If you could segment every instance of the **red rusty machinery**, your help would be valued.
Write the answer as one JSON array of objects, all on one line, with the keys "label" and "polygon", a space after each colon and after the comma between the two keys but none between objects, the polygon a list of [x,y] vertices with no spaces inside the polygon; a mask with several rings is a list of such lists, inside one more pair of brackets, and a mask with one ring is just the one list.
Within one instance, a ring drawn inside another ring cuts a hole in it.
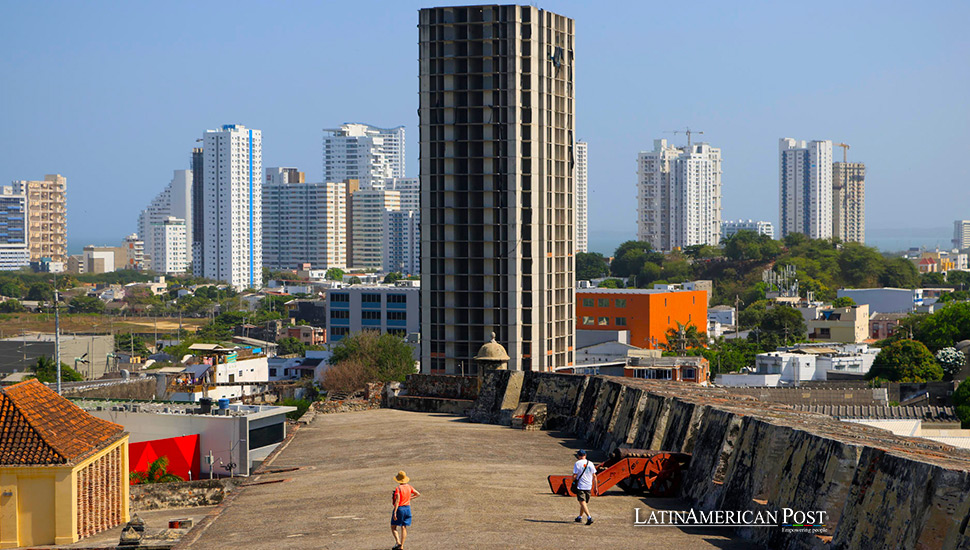
[{"label": "red rusty machinery", "polygon": [[[627,493],[642,493],[657,497],[672,497],[676,495],[684,472],[690,461],[691,455],[687,453],[635,449],[616,449],[607,461],[595,467],[598,489],[594,494],[599,495],[616,485]],[[567,496],[574,496],[571,487],[573,475],[549,475],[548,480],[552,491],[556,494]]]}]

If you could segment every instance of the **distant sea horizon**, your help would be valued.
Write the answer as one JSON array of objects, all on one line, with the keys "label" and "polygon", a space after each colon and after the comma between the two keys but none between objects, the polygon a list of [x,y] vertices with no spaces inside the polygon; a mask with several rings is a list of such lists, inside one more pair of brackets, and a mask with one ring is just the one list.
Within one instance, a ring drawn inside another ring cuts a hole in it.
[{"label": "distant sea horizon", "polygon": [[[876,248],[883,252],[891,252],[904,251],[914,247],[951,249],[952,231],[952,227],[912,228],[868,228],[866,244]],[[597,252],[609,257],[622,242],[636,239],[636,231],[600,230],[602,231],[591,231],[588,248],[589,252]],[[88,245],[109,246],[120,246],[123,236],[115,238],[76,239],[68,238],[68,253],[72,255],[83,253],[83,247]]]}]

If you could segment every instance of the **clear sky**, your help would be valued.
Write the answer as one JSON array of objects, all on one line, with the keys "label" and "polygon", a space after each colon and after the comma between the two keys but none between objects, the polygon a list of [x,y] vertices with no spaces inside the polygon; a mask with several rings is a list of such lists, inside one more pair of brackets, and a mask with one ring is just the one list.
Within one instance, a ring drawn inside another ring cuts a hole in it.
[{"label": "clear sky", "polygon": [[[705,132],[703,140],[723,149],[723,217],[766,219],[777,224],[777,142],[780,137],[842,141],[851,144],[850,160],[866,162],[868,231],[871,238],[944,233],[956,218],[970,218],[970,6],[970,2],[629,2],[549,1],[538,5],[576,19],[577,137],[589,141],[589,219],[592,249],[607,252],[620,240],[635,237],[636,155],[663,136],[682,143],[684,137],[664,132],[688,126]],[[72,251],[85,244],[115,244],[134,230],[138,212],[170,181],[173,170],[188,168],[190,151],[205,129],[235,122],[263,130],[263,166],[297,166],[313,181],[321,178],[321,130],[348,121],[407,127],[408,175],[417,176],[417,8],[442,4],[403,1],[236,1],[228,2],[3,2],[0,6],[0,183],[58,172],[68,177],[68,236]]]}]

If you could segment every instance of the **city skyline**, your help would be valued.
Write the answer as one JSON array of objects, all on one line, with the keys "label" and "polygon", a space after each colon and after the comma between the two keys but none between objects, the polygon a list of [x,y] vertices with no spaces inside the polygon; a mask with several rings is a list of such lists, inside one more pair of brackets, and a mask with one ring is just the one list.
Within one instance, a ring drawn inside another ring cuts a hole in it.
[{"label": "city skyline", "polygon": [[[777,220],[777,140],[786,135],[851,143],[849,161],[867,163],[867,238],[878,237],[883,227],[945,228],[939,240],[946,244],[949,223],[967,216],[959,210],[970,174],[960,155],[970,134],[968,103],[959,96],[970,80],[966,64],[970,43],[957,25],[970,11],[966,5],[951,3],[911,12],[899,7],[832,6],[807,16],[792,5],[759,10],[713,5],[693,16],[672,13],[656,23],[638,15],[650,8],[627,3],[621,20],[578,2],[551,2],[544,7],[577,20],[579,36],[576,138],[591,142],[589,208],[590,251],[604,251],[603,234],[636,237],[636,154],[664,135],[680,146],[683,140],[666,132],[688,126],[706,132],[698,141],[714,142],[724,153],[723,217]],[[103,4],[81,6],[29,4],[8,8],[0,26],[15,43],[28,44],[27,33],[43,25],[60,40],[24,49],[0,61],[0,68],[11,82],[63,82],[71,85],[10,87],[1,112],[0,184],[59,172],[70,180],[68,227],[71,252],[88,243],[111,244],[133,231],[139,210],[167,183],[173,170],[189,168],[187,158],[199,129],[235,121],[266,133],[266,164],[306,168],[309,181],[319,181],[321,131],[351,121],[407,128],[407,176],[417,176],[417,50],[414,39],[415,9],[438,4],[400,1],[376,13],[347,6],[302,3],[274,8],[274,26],[286,25],[299,40],[263,44],[249,56],[226,57],[209,79],[185,62],[200,51],[251,50],[245,30],[265,25],[265,6],[224,12],[216,4],[201,6],[197,18],[184,19],[177,3],[167,7]],[[218,78],[237,72],[244,62],[268,70],[313,72],[310,86],[238,89],[234,95],[222,95]],[[898,198],[925,179],[940,197],[932,218],[910,216],[909,202]],[[816,45],[822,62],[814,77],[787,63],[783,43]],[[326,56],[327,45],[353,37],[362,24],[381,37],[340,56]],[[633,80],[627,91],[649,83],[658,71],[681,76],[650,93],[616,93],[613,79]],[[695,76],[682,68],[682,58],[714,52],[707,74]],[[229,17],[226,35],[213,35],[202,26],[216,14]],[[314,80],[339,71],[352,86],[313,86]],[[125,138],[132,123],[153,127],[137,144]],[[675,44],[685,55],[651,56],[653,45]],[[119,18],[140,18],[148,23],[127,30],[116,25]],[[702,84],[714,76],[720,81],[715,93]],[[50,128],[56,128],[72,139],[50,139]],[[905,141],[910,155],[894,154]],[[304,27],[317,26],[315,34],[299,33]]]}]

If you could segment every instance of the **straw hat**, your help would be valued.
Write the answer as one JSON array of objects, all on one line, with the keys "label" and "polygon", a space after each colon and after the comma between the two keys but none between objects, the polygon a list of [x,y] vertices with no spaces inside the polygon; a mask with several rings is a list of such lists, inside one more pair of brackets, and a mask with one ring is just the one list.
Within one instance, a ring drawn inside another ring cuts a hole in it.
[{"label": "straw hat", "polygon": [[408,483],[409,482],[409,478],[408,477],[404,471],[399,471],[397,475],[395,476],[395,480],[400,484]]}]

